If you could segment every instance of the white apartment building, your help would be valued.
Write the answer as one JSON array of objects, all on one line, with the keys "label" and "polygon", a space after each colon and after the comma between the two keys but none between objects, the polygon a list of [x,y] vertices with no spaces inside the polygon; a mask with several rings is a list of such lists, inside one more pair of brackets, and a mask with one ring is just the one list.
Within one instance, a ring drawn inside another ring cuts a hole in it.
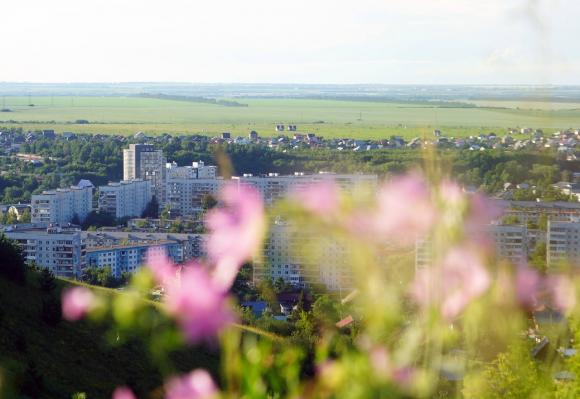
[{"label": "white apartment building", "polygon": [[170,207],[171,217],[180,216],[180,217],[195,216],[202,212],[203,209],[202,200],[207,194],[216,197],[223,183],[223,179],[189,178],[172,178],[167,180],[167,205]]},{"label": "white apartment building", "polygon": [[580,222],[578,219],[570,222],[548,222],[547,245],[547,260],[548,268],[557,268],[561,265],[567,265],[576,267],[580,267]]},{"label": "white apartment building", "polygon": [[[546,233],[540,230],[527,228],[527,225],[505,225],[494,224],[487,226],[486,233],[495,246],[495,254],[498,259],[508,261],[515,265],[525,262],[535,248],[537,244],[546,241]],[[431,241],[426,239],[422,239],[416,241],[415,252],[415,266],[417,270],[429,266],[432,262],[435,255],[433,246]]]},{"label": "white apartment building", "polygon": [[300,231],[294,226],[281,221],[277,221],[270,227],[269,237],[262,253],[253,260],[253,278],[255,283],[266,278],[274,280],[281,278],[286,282],[295,286],[322,285],[328,290],[333,291],[352,288],[352,272],[347,262],[346,247],[335,241],[309,232]]},{"label": "white apartment building", "polygon": [[580,217],[580,203],[576,202],[548,202],[526,201],[514,201],[496,200],[495,205],[502,209],[505,216],[514,216],[518,218],[520,223],[525,224],[529,222],[537,223],[541,215],[546,215],[550,221],[570,221]]},{"label": "white apartment building", "polygon": [[298,172],[293,175],[280,175],[276,173],[271,173],[265,176],[254,176],[250,174],[246,174],[231,178],[240,185],[248,185],[257,188],[261,193],[266,204],[271,204],[284,196],[290,191],[294,189],[299,189],[315,183],[327,181],[333,181],[348,194],[353,194],[356,190],[361,188],[376,189],[378,178],[376,175],[352,174],[337,174],[322,172],[310,175]]},{"label": "white apartment building", "polygon": [[33,263],[42,268],[46,268],[53,272],[56,276],[70,278],[79,278],[86,263],[86,250],[81,237],[81,230],[74,228],[48,227],[30,224],[26,225],[19,225],[5,229],[5,233],[7,237],[15,241],[21,246],[26,260],[29,264]]},{"label": "white apartment building", "polygon": [[70,222],[76,214],[81,222],[82,222],[93,209],[93,184],[87,180],[80,180],[78,184],[69,188],[43,191],[42,194],[32,195],[31,204],[32,210],[31,221],[34,223],[59,224],[64,225]]},{"label": "white apartment building", "polygon": [[117,218],[128,217],[140,217],[148,204],[152,198],[152,190],[151,181],[139,179],[129,181],[123,181],[114,183],[110,183],[106,186],[100,186],[99,190],[98,207],[101,212],[107,213],[113,215]]},{"label": "white apartment building", "polygon": [[191,166],[184,166],[180,167],[174,162],[166,164],[167,172],[167,179],[213,179],[217,178],[217,166],[209,165],[206,166],[202,160],[197,162],[193,162]]},{"label": "white apartment building", "polygon": [[161,150],[157,150],[153,145],[145,144],[130,144],[129,148],[123,150],[123,180],[128,181],[138,179],[147,180],[151,181],[153,193],[160,204],[164,204],[166,199],[166,160]]}]

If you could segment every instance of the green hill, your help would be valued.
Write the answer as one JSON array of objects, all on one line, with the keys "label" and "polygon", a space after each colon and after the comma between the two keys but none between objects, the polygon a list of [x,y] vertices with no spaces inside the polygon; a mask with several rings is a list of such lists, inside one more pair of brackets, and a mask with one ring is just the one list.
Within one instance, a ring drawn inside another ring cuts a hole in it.
[{"label": "green hill", "polygon": [[[108,345],[105,335],[108,328],[85,322],[71,323],[63,320],[52,325],[41,318],[44,292],[40,290],[38,273],[29,272],[26,285],[20,285],[0,277],[0,375],[0,389],[4,380],[17,391],[25,393],[17,395],[0,392],[0,397],[12,397],[69,398],[76,392],[85,392],[88,399],[110,398],[115,386],[129,384],[140,397],[160,397],[160,391],[154,392],[162,383],[162,377],[150,360],[142,342],[134,341],[115,346]],[[219,362],[218,355],[202,349],[193,349],[176,354],[173,358],[177,369],[186,371],[200,366],[215,372]],[[60,296],[60,291],[68,282],[57,280],[55,295]]]}]

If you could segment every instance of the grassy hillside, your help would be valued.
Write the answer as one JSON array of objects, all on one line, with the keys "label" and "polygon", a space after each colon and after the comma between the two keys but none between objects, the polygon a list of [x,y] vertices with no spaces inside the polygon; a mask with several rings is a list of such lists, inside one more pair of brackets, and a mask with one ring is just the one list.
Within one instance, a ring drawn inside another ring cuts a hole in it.
[{"label": "grassy hillside", "polygon": [[[151,363],[141,343],[136,341],[113,347],[106,342],[105,335],[106,329],[87,322],[71,323],[62,320],[55,326],[51,326],[39,318],[42,302],[42,293],[39,289],[36,274],[30,275],[26,286],[20,286],[0,278],[0,366],[13,384],[22,388],[41,378],[41,398],[70,398],[74,392],[86,392],[88,399],[109,398],[114,388],[119,385],[129,384],[139,391],[141,397],[154,397],[147,394],[161,385],[162,378]],[[218,366],[218,355],[198,349],[176,354],[175,359],[177,368],[185,371],[197,367],[203,367],[215,371]],[[59,281],[57,287],[57,292],[67,283]]]},{"label": "grassy hillside", "polygon": [[[313,132],[328,138],[335,137],[384,138],[394,134],[409,137],[431,135],[433,128],[441,128],[450,135],[463,136],[492,131],[501,132],[508,127],[524,126],[542,128],[546,130],[580,126],[580,104],[569,103],[552,108],[535,104],[506,102],[486,102],[483,107],[448,107],[435,104],[296,99],[235,99],[248,107],[230,107],[222,105],[187,101],[132,97],[13,97],[7,96],[2,98],[2,107],[13,111],[0,113],[0,125],[14,125],[13,121],[26,129],[52,128],[59,132],[65,131],[114,134],[133,134],[140,130],[151,134],[172,133],[193,133],[214,135],[226,131],[244,136],[253,129],[265,136],[273,135],[275,123],[296,123],[301,131]],[[78,120],[88,120],[90,124],[74,124]]]}]

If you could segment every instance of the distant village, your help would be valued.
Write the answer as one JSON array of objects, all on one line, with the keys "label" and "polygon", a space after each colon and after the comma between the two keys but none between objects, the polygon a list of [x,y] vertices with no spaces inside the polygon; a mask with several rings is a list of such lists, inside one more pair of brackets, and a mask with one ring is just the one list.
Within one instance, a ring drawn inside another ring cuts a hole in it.
[{"label": "distant village", "polygon": [[[329,149],[339,151],[369,151],[383,149],[423,148],[430,147],[479,151],[490,149],[512,149],[512,150],[553,148],[557,150],[559,159],[576,160],[575,148],[580,140],[580,129],[570,129],[558,131],[551,134],[545,134],[542,129],[526,128],[508,128],[502,133],[493,132],[467,137],[452,137],[447,135],[444,130],[435,129],[429,137],[417,137],[410,140],[397,136],[376,140],[351,138],[335,138],[327,139],[313,133],[301,132],[298,125],[275,124],[273,134],[262,135],[253,129],[247,136],[234,136],[229,131],[213,137],[201,135],[188,135],[189,140],[213,144],[258,145],[282,151],[301,149]],[[175,136],[166,133],[161,135],[149,136],[143,132],[138,132],[132,137],[117,135],[87,134],[77,134],[69,132],[58,133],[50,129],[36,131],[20,132],[0,128],[0,150],[6,153],[18,153],[22,144],[32,142],[39,139],[60,140],[105,140],[113,138],[121,142],[135,141],[153,143],[165,142]],[[22,157],[34,163],[41,161],[40,157],[28,155]],[[528,136],[522,139],[522,135]]]}]

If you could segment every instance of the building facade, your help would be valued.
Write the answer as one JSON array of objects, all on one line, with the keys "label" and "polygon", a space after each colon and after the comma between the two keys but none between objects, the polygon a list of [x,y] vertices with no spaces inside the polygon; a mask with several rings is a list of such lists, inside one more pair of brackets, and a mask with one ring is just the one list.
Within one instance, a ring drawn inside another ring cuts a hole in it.
[{"label": "building facade", "polygon": [[106,250],[129,246],[130,247],[148,247],[165,246],[168,254],[176,263],[182,263],[194,258],[201,258],[204,254],[204,248],[205,234],[184,234],[162,233],[144,233],[122,232],[82,232],[83,241],[89,251],[96,249]]},{"label": "building facade", "polygon": [[60,189],[45,191],[42,194],[32,195],[31,204],[32,211],[31,220],[34,223],[59,224],[64,225],[71,222],[76,215],[81,223],[93,209],[93,191],[94,187],[90,181],[85,180],[81,180],[78,185],[65,189]]},{"label": "building facade", "polygon": [[145,144],[130,144],[129,148],[123,150],[123,180],[128,181],[138,179],[147,180],[151,182],[153,193],[160,204],[165,204],[166,176],[166,159],[161,150],[157,150],[153,145]]},{"label": "building facade", "polygon": [[103,268],[110,267],[114,277],[119,278],[125,273],[132,273],[142,266],[146,260],[146,256],[149,251],[167,254],[173,261],[178,250],[178,244],[171,241],[159,241],[154,244],[146,244],[130,243],[123,245],[118,245],[103,247],[97,247],[87,248],[86,253],[86,263],[88,267]]},{"label": "building facade", "polygon": [[86,249],[81,236],[81,231],[76,228],[71,228],[35,226],[33,223],[28,225],[19,225],[6,229],[5,233],[7,237],[17,242],[22,249],[27,263],[31,264],[35,264],[40,267],[48,269],[57,276],[68,278],[79,278],[86,263]]},{"label": "building facade", "polygon": [[198,162],[193,162],[191,166],[184,166],[180,167],[174,162],[166,164],[167,172],[167,179],[213,179],[217,178],[217,166],[209,165],[205,165],[204,161],[196,161]]},{"label": "building facade", "polygon": [[172,178],[167,180],[167,205],[170,210],[171,217],[187,217],[199,215],[203,210],[203,200],[205,196],[210,195],[216,197],[223,183],[223,179],[187,178]]},{"label": "building facade", "polygon": [[337,174],[321,172],[317,174],[306,174],[298,172],[293,175],[280,175],[276,173],[271,173],[264,176],[254,176],[249,174],[233,177],[232,181],[239,185],[246,185],[254,187],[261,193],[266,204],[271,204],[280,199],[292,191],[307,187],[313,184],[330,181],[334,182],[347,194],[352,194],[358,189],[366,188],[371,189],[376,189],[378,182],[378,177],[375,175],[353,174]]},{"label": "building facade", "polygon": [[580,267],[580,220],[567,222],[548,222],[547,245],[547,264],[549,269],[556,269],[562,266]]},{"label": "building facade", "polygon": [[[519,224],[515,225],[491,224],[486,227],[484,233],[494,247],[496,257],[500,260],[504,260],[516,265],[524,264],[527,260],[538,244],[546,242],[547,236],[545,231],[530,228],[526,225]],[[415,267],[417,270],[431,265],[435,252],[432,242],[426,239],[417,240],[415,248]]]},{"label": "building facade", "polygon": [[123,181],[116,183],[110,183],[106,186],[99,186],[99,192],[98,207],[101,212],[111,214],[117,218],[130,217],[140,217],[152,198],[152,189],[151,182],[147,180],[138,179],[130,181]]},{"label": "building facade", "polygon": [[316,233],[298,229],[297,226],[280,221],[276,221],[269,229],[269,236],[261,254],[254,258],[253,267],[254,284],[264,279],[276,280],[281,279],[287,283],[298,287],[313,286],[321,286],[330,291],[352,288],[352,272],[347,260],[347,246],[342,244],[331,238],[323,237]]}]

